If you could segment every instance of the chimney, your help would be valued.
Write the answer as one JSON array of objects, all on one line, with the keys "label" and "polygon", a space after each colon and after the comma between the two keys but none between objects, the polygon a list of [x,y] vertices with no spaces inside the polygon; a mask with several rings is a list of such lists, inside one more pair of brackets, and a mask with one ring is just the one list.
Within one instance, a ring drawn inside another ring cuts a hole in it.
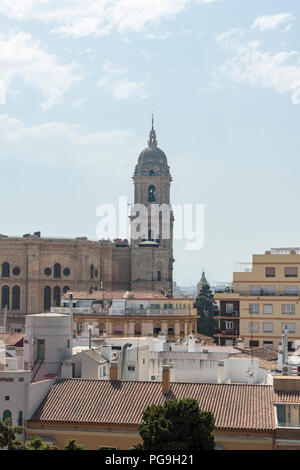
[{"label": "chimney", "polygon": [[162,374],[162,393],[164,394],[168,394],[170,391],[170,382],[171,384],[170,377],[170,369],[171,369],[170,365],[163,365]]},{"label": "chimney", "polygon": [[118,381],[119,379],[118,363],[114,362],[110,364],[110,381]]}]

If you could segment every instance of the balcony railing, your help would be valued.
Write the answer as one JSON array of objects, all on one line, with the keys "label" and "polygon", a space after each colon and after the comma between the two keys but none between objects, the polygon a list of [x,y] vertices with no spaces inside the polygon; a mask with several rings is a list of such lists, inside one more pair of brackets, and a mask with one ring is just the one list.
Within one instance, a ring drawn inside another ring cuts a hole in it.
[{"label": "balcony railing", "polygon": [[[300,296],[299,292],[291,293],[284,292],[280,291],[273,291],[271,292],[264,289],[260,289],[262,290],[256,292],[250,291],[236,290],[232,289],[230,292],[231,293],[239,294],[241,296],[250,296],[257,297],[264,296],[272,297],[270,296],[291,297],[298,297]],[[225,294],[229,292],[224,290],[225,291],[217,291],[214,293],[219,294]]]},{"label": "balcony railing", "polygon": [[214,335],[232,336],[238,336],[239,334],[239,330],[237,329],[215,329],[215,331]]},{"label": "balcony railing", "polygon": [[235,318],[239,317],[239,313],[238,311],[234,311],[229,313],[225,312],[216,312],[214,315],[214,317],[222,317],[231,318]]}]

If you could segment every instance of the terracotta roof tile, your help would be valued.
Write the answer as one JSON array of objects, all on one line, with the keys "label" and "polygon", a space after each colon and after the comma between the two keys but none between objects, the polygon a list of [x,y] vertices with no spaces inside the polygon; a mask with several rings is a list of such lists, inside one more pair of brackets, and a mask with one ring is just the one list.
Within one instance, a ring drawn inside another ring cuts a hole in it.
[{"label": "terracotta roof tile", "polygon": [[0,333],[0,341],[4,342],[6,346],[12,346],[19,347],[23,347],[23,341],[25,334],[11,333]]},{"label": "terracotta roof tile", "polygon": [[275,428],[273,404],[273,391],[271,386],[265,385],[203,384],[172,383],[169,395],[163,395],[161,383],[149,382],[115,382],[96,380],[74,379],[58,379],[40,406],[30,420],[42,422],[63,422],[115,424],[133,424],[138,425],[142,419],[142,414],[146,407],[152,404],[162,404],[167,399],[175,398],[179,399],[188,398],[194,398],[198,400],[200,408],[214,413],[216,429],[230,429],[270,431]]}]

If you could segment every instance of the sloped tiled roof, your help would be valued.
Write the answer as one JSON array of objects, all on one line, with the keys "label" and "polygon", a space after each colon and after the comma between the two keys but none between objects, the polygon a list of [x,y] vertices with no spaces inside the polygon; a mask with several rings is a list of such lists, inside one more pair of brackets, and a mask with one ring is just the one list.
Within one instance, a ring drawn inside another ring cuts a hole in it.
[{"label": "sloped tiled roof", "polygon": [[254,347],[252,348],[243,348],[245,349],[237,348],[243,353],[255,357],[269,361],[275,361],[278,359],[278,355],[277,351],[271,348],[265,347]]},{"label": "sloped tiled roof", "polygon": [[7,346],[23,347],[23,340],[25,335],[24,333],[18,334],[20,333],[0,333],[0,341],[1,341]]},{"label": "sloped tiled roof", "polygon": [[206,384],[172,383],[169,395],[162,395],[162,383],[152,382],[130,382],[75,379],[58,379],[46,397],[32,417],[30,421],[47,422],[65,422],[111,424],[132,424],[137,425],[141,422],[143,412],[150,404],[163,404],[166,399],[173,399],[194,398],[198,400],[200,408],[207,411],[212,411],[215,417],[215,429],[229,429],[270,431],[275,428],[273,404],[273,390],[271,386],[265,385]]}]

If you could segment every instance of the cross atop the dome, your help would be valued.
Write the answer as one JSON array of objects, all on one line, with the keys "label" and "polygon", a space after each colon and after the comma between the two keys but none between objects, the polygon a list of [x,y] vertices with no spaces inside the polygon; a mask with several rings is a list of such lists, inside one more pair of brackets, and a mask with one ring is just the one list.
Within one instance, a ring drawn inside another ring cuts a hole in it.
[{"label": "cross atop the dome", "polygon": [[148,143],[149,147],[157,147],[157,142],[156,133],[154,129],[154,116],[152,113],[152,128],[150,132],[150,135]]}]

